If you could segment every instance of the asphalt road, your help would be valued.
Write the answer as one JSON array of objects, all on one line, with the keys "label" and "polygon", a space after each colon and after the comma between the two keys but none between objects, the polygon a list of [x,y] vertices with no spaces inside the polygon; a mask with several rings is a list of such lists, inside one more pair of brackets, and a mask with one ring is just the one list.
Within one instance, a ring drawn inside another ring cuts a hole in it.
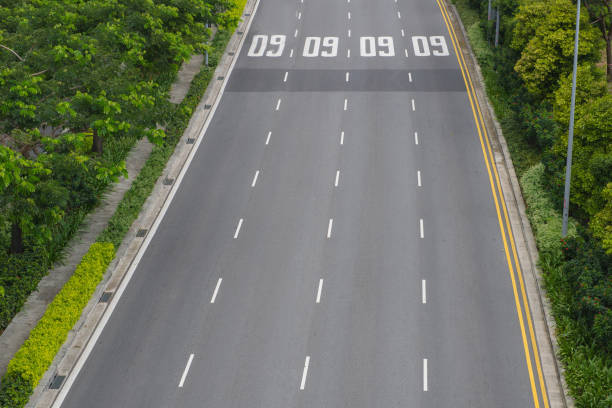
[{"label": "asphalt road", "polygon": [[436,0],[302,0],[262,0],[223,97],[204,139],[167,213],[109,321],[62,405],[67,408],[172,407],[431,407],[545,407],[531,348],[525,348],[506,256],[490,182],[465,85],[445,21]]}]

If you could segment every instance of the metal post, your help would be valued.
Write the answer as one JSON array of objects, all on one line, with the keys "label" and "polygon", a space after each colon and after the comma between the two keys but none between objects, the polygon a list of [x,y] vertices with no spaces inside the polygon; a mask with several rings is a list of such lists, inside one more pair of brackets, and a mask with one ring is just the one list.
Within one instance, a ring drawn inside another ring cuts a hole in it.
[{"label": "metal post", "polygon": [[571,173],[573,141],[574,125],[575,101],[576,81],[578,54],[580,14],[580,0],[577,0],[577,6],[575,40],[574,49],[573,72],[571,97],[569,130],[567,156],[566,166],[565,185],[563,208],[562,238],[567,235],[569,206]]},{"label": "metal post", "polygon": [[488,21],[492,20],[492,0],[489,0],[488,3]]},{"label": "metal post", "polygon": [[208,52],[209,51],[205,50],[205,64],[207,67],[209,63],[208,58]]},{"label": "metal post", "polygon": [[499,39],[499,34],[500,16],[499,7],[498,5],[496,12],[496,26],[495,41],[495,45],[496,49],[498,47]]}]

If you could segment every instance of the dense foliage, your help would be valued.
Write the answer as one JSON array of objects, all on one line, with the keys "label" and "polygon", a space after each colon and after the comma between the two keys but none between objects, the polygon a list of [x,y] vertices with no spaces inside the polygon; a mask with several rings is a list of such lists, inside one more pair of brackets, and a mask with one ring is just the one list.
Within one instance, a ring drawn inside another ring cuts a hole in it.
[{"label": "dense foliage", "polygon": [[194,53],[210,49],[211,23],[223,28],[237,25],[241,12],[232,0],[0,0],[0,306],[0,331],[4,329],[52,264],[61,258],[61,251],[88,212],[99,203],[100,198],[110,182],[125,174],[124,160],[137,139],[147,137],[159,146],[165,145],[165,133],[162,129],[170,120],[173,110],[167,99],[167,92],[180,64]]},{"label": "dense foliage", "polygon": [[568,238],[561,240],[561,218],[569,120],[576,7],[570,0],[492,0],[494,9],[499,8],[501,16],[499,47],[494,46],[495,21],[487,18],[488,0],[455,0],[485,79],[487,90],[503,129],[521,185],[539,250],[541,268],[557,326],[557,336],[568,385],[578,407],[612,407],[612,248],[612,99],[603,66],[612,62],[609,58],[609,31],[611,12],[609,0],[585,0],[581,21],[570,208],[572,217]]}]

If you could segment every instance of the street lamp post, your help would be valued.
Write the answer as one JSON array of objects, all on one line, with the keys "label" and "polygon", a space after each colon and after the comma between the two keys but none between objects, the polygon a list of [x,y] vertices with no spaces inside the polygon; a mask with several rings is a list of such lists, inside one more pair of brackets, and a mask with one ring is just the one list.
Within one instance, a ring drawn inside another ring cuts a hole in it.
[{"label": "street lamp post", "polygon": [[577,0],[577,6],[575,40],[574,49],[573,72],[571,97],[570,116],[568,140],[567,158],[566,165],[565,186],[563,208],[563,213],[562,236],[564,237],[567,235],[569,207],[571,174],[572,156],[573,142],[574,124],[575,102],[577,67],[578,54],[580,14],[580,0]]}]

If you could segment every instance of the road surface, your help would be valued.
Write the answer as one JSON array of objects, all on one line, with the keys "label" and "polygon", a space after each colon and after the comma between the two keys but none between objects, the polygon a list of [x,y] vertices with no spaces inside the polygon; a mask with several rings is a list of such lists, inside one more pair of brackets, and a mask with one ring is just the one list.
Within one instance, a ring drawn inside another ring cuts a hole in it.
[{"label": "road surface", "polygon": [[500,232],[501,201],[495,203],[489,172],[453,38],[437,0],[262,0],[215,115],[173,201],[106,326],[62,404],[64,408],[175,407],[269,408],[278,407],[546,407],[517,276],[509,272],[510,238]]}]

